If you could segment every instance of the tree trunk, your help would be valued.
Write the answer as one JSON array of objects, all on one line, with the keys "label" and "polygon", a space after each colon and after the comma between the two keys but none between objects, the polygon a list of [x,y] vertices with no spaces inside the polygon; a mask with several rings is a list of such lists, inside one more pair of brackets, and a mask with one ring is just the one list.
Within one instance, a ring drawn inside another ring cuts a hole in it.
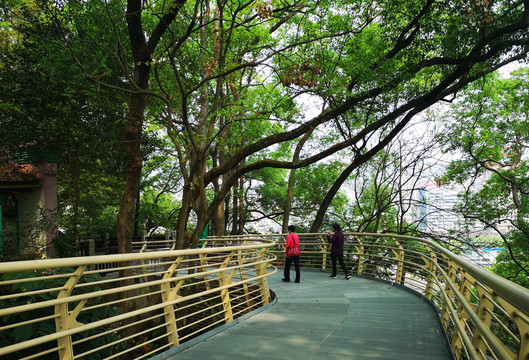
[{"label": "tree trunk", "polygon": [[182,198],[182,205],[180,209],[177,221],[176,232],[177,249],[182,249],[186,241],[185,239],[189,237],[186,232],[186,228],[188,217],[189,219],[190,205],[191,201],[190,196],[189,184],[185,184],[184,186]]},{"label": "tree trunk", "polygon": [[130,106],[128,119],[125,130],[125,149],[127,160],[127,165],[125,185],[117,220],[118,248],[118,253],[127,253],[132,252],[132,225],[141,175],[142,164],[141,149],[141,138],[143,122],[143,113],[145,108],[146,96],[143,94],[132,94],[130,101]]},{"label": "tree trunk", "polygon": [[239,195],[239,218],[238,235],[242,235],[244,232],[245,215],[244,212],[244,177],[240,177],[240,181],[239,190],[240,188]]},{"label": "tree trunk", "polygon": [[204,182],[204,177],[206,166],[205,162],[205,158],[200,158],[200,164],[197,175],[198,180],[199,194],[197,201],[196,209],[197,221],[195,229],[191,237],[191,248],[198,248],[198,243],[200,236],[208,221],[207,216],[207,201],[206,190]]},{"label": "tree trunk", "polygon": [[140,201],[140,192],[138,187],[138,191],[137,193],[135,209],[134,213],[133,224],[133,237],[135,237],[139,236],[139,221]]},{"label": "tree trunk", "polygon": [[[142,94],[135,94],[131,96],[130,102],[129,115],[125,130],[125,149],[127,160],[127,166],[126,177],[123,195],[117,220],[118,252],[122,254],[132,252],[132,224],[134,216],[137,195],[140,181],[142,165],[141,148],[140,143],[142,131],[143,119],[143,112],[145,105],[146,96]],[[127,286],[133,284],[132,273],[132,269],[128,268],[120,271],[121,286]],[[124,302],[122,306],[122,311],[125,312],[135,308],[136,304],[133,302]],[[135,296],[134,291],[123,291],[120,296],[125,299]],[[120,266],[127,267],[131,263],[121,263]]]},{"label": "tree trunk", "polygon": [[233,185],[232,189],[233,193],[232,200],[232,226],[231,235],[237,235],[238,215],[239,215],[238,206],[238,197],[239,191],[240,191],[238,182]]},{"label": "tree trunk", "polygon": [[290,219],[291,208],[295,179],[295,169],[291,169],[289,176],[288,186],[287,191],[284,208],[284,213],[282,227],[282,233],[284,234],[288,232],[288,228]]},{"label": "tree trunk", "polygon": [[79,240],[79,214],[80,192],[80,184],[79,186],[80,178],[80,174],[79,151],[79,144],[75,142],[75,154],[76,154],[74,162],[73,186],[74,190],[73,213],[73,226],[72,235],[76,242]]},{"label": "tree trunk", "polygon": [[214,235],[218,237],[221,237],[225,235],[225,215],[224,211],[225,205],[224,199],[217,207],[216,211],[212,220]]},{"label": "tree trunk", "polygon": [[147,95],[142,91],[148,88],[149,83],[151,56],[168,26],[174,19],[179,10],[186,0],[178,0],[172,10],[164,14],[153,32],[151,39],[147,43],[145,30],[142,23],[142,12],[143,2],[139,0],[128,0],[126,16],[129,37],[134,63],[134,74],[132,80],[132,87],[136,92],[131,95],[129,106],[129,112],[124,136],[127,165],[125,184],[117,221],[118,249],[119,253],[132,252],[132,225],[141,176],[142,163],[141,150],[141,139]]},{"label": "tree trunk", "polygon": [[[288,232],[288,228],[290,219],[291,207],[293,196],[293,194],[296,177],[295,178],[296,169],[291,169],[289,176],[287,192],[284,208],[284,213],[282,227],[282,233],[284,234]],[[300,153],[305,143],[313,132],[313,130],[309,130],[302,138],[297,145],[293,155],[293,163],[297,162],[299,159]]]}]

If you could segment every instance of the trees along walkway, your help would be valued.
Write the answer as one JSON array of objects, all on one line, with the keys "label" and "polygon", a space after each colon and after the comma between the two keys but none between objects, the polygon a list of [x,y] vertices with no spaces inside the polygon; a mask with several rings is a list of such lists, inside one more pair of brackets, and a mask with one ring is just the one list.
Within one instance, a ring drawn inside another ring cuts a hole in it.
[{"label": "trees along walkway", "polygon": [[356,277],[346,280],[328,278],[329,272],[302,270],[301,283],[283,283],[281,270],[268,278],[270,289],[277,294],[276,301],[267,309],[183,351],[177,348],[160,355],[156,359],[184,360],[211,359],[288,359],[295,358],[307,360],[315,359],[420,359],[439,360],[452,358],[436,311],[421,297],[407,290],[387,283]]}]

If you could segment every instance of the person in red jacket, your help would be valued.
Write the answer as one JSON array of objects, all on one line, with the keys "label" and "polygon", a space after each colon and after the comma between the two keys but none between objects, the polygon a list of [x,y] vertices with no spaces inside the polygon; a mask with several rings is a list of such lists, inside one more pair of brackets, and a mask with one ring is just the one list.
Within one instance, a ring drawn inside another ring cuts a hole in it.
[{"label": "person in red jacket", "polygon": [[339,261],[342,269],[345,275],[344,279],[347,280],[351,278],[351,276],[344,262],[343,256],[344,250],[344,245],[345,239],[341,229],[340,225],[336,223],[332,225],[332,233],[330,229],[327,235],[328,243],[331,243],[332,274],[328,277],[335,279],[337,275],[337,266],[336,262]]},{"label": "person in red jacket", "polygon": [[299,260],[300,256],[299,243],[299,238],[297,234],[295,234],[295,226],[291,224],[288,228],[288,235],[286,239],[286,244],[285,248],[286,256],[284,272],[284,278],[281,280],[285,282],[290,282],[290,268],[293,261],[296,275],[295,280],[296,283],[300,283],[300,271]]}]

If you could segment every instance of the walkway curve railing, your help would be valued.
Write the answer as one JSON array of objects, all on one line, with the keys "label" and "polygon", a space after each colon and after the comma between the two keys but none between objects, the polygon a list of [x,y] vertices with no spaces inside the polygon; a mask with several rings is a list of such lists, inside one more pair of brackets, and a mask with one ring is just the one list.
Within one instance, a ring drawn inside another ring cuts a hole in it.
[{"label": "walkway curve railing", "polygon": [[[170,243],[143,243],[140,254],[118,255],[9,263],[0,263],[2,278],[0,285],[0,358],[35,358],[86,359],[95,357],[108,359],[149,358],[271,301],[266,279],[268,267],[272,264],[282,266],[285,234],[212,238],[201,241],[199,249],[175,251],[152,251],[172,247]],[[455,359],[529,359],[529,291],[469,262],[427,239],[386,234],[346,233],[345,259],[356,275],[379,279],[414,290],[436,307]],[[330,268],[330,247],[324,234],[300,234],[301,267],[324,271]]]},{"label": "walkway curve railing", "polygon": [[[345,256],[347,265],[353,268],[353,273],[386,281],[411,289],[430,301],[437,309],[455,359],[495,359],[516,360],[529,359],[529,290],[511,282],[471,263],[434,242],[426,239],[386,234],[346,233]],[[330,247],[324,234],[298,234],[300,238],[301,254],[300,262],[302,267],[325,270],[330,267]],[[273,238],[279,245],[271,251],[278,256],[277,265],[282,265],[284,248],[284,235],[280,237],[271,235],[262,238]]]},{"label": "walkway curve railing", "polygon": [[151,357],[267,304],[271,299],[266,277],[275,271],[267,271],[275,257],[268,252],[275,243],[271,240],[246,238],[242,239],[217,240],[209,239],[201,243],[202,249],[151,251],[145,247],[143,253],[0,263],[0,359],[141,359]]}]

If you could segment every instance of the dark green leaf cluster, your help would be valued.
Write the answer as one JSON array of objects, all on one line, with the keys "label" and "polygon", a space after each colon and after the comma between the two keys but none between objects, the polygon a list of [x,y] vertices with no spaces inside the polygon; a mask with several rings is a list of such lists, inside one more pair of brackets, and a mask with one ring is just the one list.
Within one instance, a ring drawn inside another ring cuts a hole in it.
[{"label": "dark green leaf cluster", "polygon": [[529,117],[528,104],[529,72],[525,67],[511,73],[508,78],[488,77],[466,90],[460,102],[454,106],[446,120],[448,125],[445,133],[438,137],[446,152],[458,152],[461,158],[451,162],[441,181],[447,183],[454,182],[464,185],[468,190],[460,194],[460,204],[454,209],[465,218],[469,224],[480,223],[485,230],[492,231],[502,237],[504,250],[492,270],[527,287],[526,279],[529,273],[525,245],[529,234],[526,223],[529,213],[529,163],[527,157],[527,145],[529,141],[529,128],[527,124]]},{"label": "dark green leaf cluster", "polygon": [[[35,278],[39,281],[23,282],[11,285],[9,289],[3,288],[6,293],[27,293],[44,289],[60,289],[66,282],[68,278],[45,279],[53,271],[53,275],[70,274],[75,270],[70,268],[52,270],[39,270],[28,272],[11,273],[2,275],[2,281]],[[4,331],[0,341],[2,347],[54,333],[56,332],[55,321],[51,319],[18,326],[12,331]],[[5,308],[56,299],[59,290],[52,292],[38,292],[32,295],[0,301],[0,307]],[[7,325],[54,315],[54,307],[46,307],[46,308],[19,313],[14,315],[4,316],[0,321],[1,325]],[[99,307],[88,312],[81,312],[76,320],[81,323],[89,323],[119,314],[121,310],[111,307]],[[75,349],[81,353],[102,345],[110,343],[116,340],[116,334],[111,333],[82,343]],[[100,275],[88,275],[81,278],[81,283],[89,283],[101,280]],[[33,354],[33,348],[28,348],[11,355],[20,358]],[[38,351],[44,351],[48,348],[56,348],[56,342],[41,344]],[[75,335],[74,338],[83,338],[94,334],[99,330],[95,329],[86,333]],[[58,359],[57,351],[49,355],[49,359]],[[111,355],[114,350],[110,347],[106,351],[107,356]],[[88,305],[97,303],[97,299],[86,302]],[[70,310],[74,309],[78,303],[71,303]],[[99,286],[92,286],[92,291],[100,290]],[[99,354],[105,355],[105,351]]]}]

